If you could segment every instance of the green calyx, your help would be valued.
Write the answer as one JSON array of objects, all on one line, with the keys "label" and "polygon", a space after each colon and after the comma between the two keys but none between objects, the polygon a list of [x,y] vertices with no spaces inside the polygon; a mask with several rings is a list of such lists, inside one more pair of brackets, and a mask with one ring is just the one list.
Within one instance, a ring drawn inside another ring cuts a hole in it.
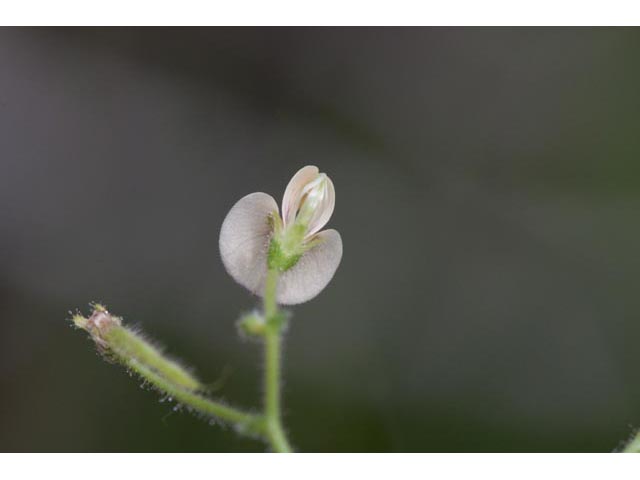
[{"label": "green calyx", "polygon": [[276,212],[270,218],[273,230],[273,236],[269,245],[267,259],[267,265],[269,269],[275,270],[281,273],[285,272],[297,264],[303,254],[314,245],[313,240],[309,241],[305,238],[308,230],[308,226],[306,222],[299,219],[294,223],[285,227],[281,219]]},{"label": "green calyx", "polygon": [[289,253],[283,247],[281,242],[277,239],[273,238],[270,243],[268,253],[268,268],[277,270],[280,272],[284,272],[296,265],[302,255],[302,253],[293,252]]}]

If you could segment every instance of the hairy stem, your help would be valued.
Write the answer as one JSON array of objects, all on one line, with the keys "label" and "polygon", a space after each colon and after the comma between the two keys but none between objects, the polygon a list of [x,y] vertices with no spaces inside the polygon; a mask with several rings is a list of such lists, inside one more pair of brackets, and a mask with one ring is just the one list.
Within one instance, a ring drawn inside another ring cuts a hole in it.
[{"label": "hairy stem", "polygon": [[265,284],[264,301],[264,314],[268,323],[272,322],[277,313],[277,303],[276,296],[279,276],[279,272],[274,268],[269,268]]},{"label": "hairy stem", "polygon": [[100,351],[107,358],[121,364],[163,393],[192,410],[206,416],[216,418],[234,425],[240,433],[268,437],[264,416],[251,414],[205,397],[201,392],[206,390],[197,378],[178,362],[167,357],[155,346],[141,335],[122,325],[122,319],[113,315],[102,305],[95,305],[92,314],[88,319],[79,314],[73,316],[75,326],[88,332]]},{"label": "hairy stem", "polygon": [[264,291],[264,311],[267,327],[264,337],[265,349],[265,384],[264,413],[266,436],[274,452],[291,452],[292,449],[287,439],[286,434],[282,425],[280,399],[281,340],[282,325],[279,317],[276,298],[278,279],[279,275],[277,269],[269,269]]},{"label": "hairy stem", "polygon": [[[269,268],[264,291],[263,321],[255,332],[264,339],[265,365],[264,390],[264,412],[260,414],[252,414],[210,399],[201,393],[206,390],[198,379],[187,369],[178,362],[165,356],[162,351],[141,335],[122,325],[122,319],[111,314],[104,306],[95,304],[91,317],[86,318],[79,314],[73,316],[75,326],[88,332],[100,351],[106,358],[117,361],[139,376],[157,389],[195,412],[233,424],[240,433],[262,437],[275,452],[292,452],[282,422],[280,395],[281,347],[282,333],[285,317],[278,307],[277,300],[277,292],[279,273],[278,268]],[[256,321],[260,324],[260,317]]]},{"label": "hairy stem", "polygon": [[640,432],[637,432],[631,440],[625,447],[622,451],[622,453],[640,453]]},{"label": "hairy stem", "polygon": [[262,417],[252,414],[244,412],[240,410],[206,398],[199,394],[189,391],[183,389],[138,361],[133,358],[127,358],[125,365],[153,386],[170,396],[180,403],[187,406],[197,412],[210,417],[214,417],[233,424],[241,431],[256,433],[260,433],[262,429]]}]

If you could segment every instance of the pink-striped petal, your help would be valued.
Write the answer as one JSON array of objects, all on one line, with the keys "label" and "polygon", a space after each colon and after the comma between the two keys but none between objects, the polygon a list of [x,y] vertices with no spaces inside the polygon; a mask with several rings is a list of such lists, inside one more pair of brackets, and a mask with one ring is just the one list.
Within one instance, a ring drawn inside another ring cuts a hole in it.
[{"label": "pink-striped petal", "polygon": [[319,171],[316,166],[305,166],[294,175],[288,184],[285,191],[282,202],[282,218],[285,226],[291,224],[295,218],[304,187],[318,177]]},{"label": "pink-striped petal", "polygon": [[321,187],[316,194],[320,197],[318,203],[314,208],[314,212],[308,224],[306,236],[308,238],[323,228],[328,222],[331,217],[335,207],[335,191],[333,183],[329,177],[321,173]]}]

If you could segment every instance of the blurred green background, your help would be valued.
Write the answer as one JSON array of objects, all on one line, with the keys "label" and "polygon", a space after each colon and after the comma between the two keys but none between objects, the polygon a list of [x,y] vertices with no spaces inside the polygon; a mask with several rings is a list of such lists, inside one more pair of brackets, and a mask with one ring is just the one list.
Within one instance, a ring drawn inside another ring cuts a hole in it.
[{"label": "blurred green background", "polygon": [[640,339],[640,255],[640,31],[636,29],[253,28],[145,29],[1,29],[0,39],[0,451],[263,451],[263,445],[175,411],[119,368],[101,360],[84,334],[69,327],[69,312],[97,300],[168,347],[170,353],[189,362],[206,382],[218,382],[217,395],[245,407],[258,406],[262,356],[258,345],[237,338],[234,321],[257,302],[225,273],[217,249],[219,228],[228,209],[244,194],[264,190],[279,199],[290,176],[303,165],[314,164],[330,175],[336,185],[337,207],[329,226],[342,232],[345,254],[335,279],[317,299],[296,308],[286,342],[285,420],[296,448],[305,451],[611,451],[640,424],[640,378],[636,371]]}]

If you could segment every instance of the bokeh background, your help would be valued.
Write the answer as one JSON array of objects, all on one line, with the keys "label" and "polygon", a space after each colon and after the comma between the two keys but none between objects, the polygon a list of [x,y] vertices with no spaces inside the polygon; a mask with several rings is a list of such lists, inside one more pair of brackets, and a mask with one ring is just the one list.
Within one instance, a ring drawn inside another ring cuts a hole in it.
[{"label": "bokeh background", "polygon": [[216,385],[217,395],[245,407],[255,406],[260,395],[261,355],[259,345],[238,339],[234,320],[257,302],[225,273],[217,250],[218,231],[228,209],[244,194],[264,190],[279,199],[291,175],[304,164],[316,164],[335,181],[338,204],[330,225],[342,233],[345,255],[333,283],[313,301],[298,307],[287,337],[284,392],[286,423],[297,448],[304,451],[612,451],[640,424],[640,379],[637,366],[640,337],[640,89],[640,31],[636,29],[254,28],[166,29],[0,29],[0,451],[263,451],[263,445],[176,411],[116,366],[102,362],[83,333],[70,328],[68,312],[100,300],[195,367],[200,377]]}]

